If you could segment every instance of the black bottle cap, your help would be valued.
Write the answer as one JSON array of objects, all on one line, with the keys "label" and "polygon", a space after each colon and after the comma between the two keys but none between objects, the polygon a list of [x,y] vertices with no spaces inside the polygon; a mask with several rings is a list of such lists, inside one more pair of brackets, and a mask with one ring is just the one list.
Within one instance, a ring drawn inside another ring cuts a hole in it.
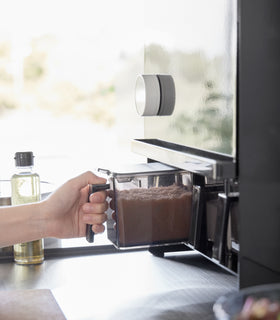
[{"label": "black bottle cap", "polygon": [[15,155],[14,160],[15,158],[15,164],[17,167],[22,166],[33,166],[34,164],[34,159],[33,152],[16,152]]}]

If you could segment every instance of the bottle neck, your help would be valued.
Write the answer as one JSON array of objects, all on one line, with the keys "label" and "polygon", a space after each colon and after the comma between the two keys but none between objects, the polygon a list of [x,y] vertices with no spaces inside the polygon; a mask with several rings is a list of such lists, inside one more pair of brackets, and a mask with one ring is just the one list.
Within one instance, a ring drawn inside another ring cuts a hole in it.
[{"label": "bottle neck", "polygon": [[17,173],[20,174],[29,173],[33,173],[33,166],[17,166],[16,169]]}]

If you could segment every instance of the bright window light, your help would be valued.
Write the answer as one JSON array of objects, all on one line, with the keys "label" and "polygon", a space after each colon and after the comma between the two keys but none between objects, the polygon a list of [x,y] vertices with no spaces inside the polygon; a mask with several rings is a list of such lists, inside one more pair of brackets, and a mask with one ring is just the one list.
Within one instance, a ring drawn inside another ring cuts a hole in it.
[{"label": "bright window light", "polygon": [[137,74],[143,72],[143,42],[141,38],[141,30],[136,29],[139,12],[134,11],[137,7],[127,0],[117,2],[112,0],[98,1],[91,0],[87,1],[79,0],[40,1],[36,0],[16,1],[10,0],[0,10],[0,130],[1,140],[0,179],[9,179],[14,169],[14,153],[18,151],[33,151],[35,158],[35,166],[42,179],[58,184],[86,170],[94,170],[99,167],[105,167],[117,162],[123,163],[139,161],[138,157],[130,152],[130,139],[142,137],[142,122],[137,116],[134,105],[134,86]]}]

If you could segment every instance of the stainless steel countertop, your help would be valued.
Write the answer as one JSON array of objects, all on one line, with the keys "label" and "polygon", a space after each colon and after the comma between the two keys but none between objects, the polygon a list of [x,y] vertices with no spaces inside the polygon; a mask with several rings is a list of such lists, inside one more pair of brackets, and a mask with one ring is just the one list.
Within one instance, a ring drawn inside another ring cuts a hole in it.
[{"label": "stainless steel countertop", "polygon": [[197,253],[192,251],[188,252],[168,254],[163,258],[156,257],[147,251],[85,256],[66,258],[47,259],[42,265],[32,266],[23,266],[17,265],[12,262],[1,262],[0,267],[0,290],[29,289],[50,289],[68,320],[76,319],[121,320],[179,320],[214,319],[212,308],[213,304],[218,297],[228,292],[237,290],[237,277],[225,271]]}]

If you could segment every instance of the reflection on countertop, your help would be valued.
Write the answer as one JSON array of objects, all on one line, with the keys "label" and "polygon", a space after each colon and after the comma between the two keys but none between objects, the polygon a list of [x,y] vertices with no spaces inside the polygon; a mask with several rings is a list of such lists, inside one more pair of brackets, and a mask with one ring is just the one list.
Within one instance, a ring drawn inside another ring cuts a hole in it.
[{"label": "reflection on countertop", "polygon": [[164,258],[155,257],[148,251],[141,251],[137,252],[123,252],[61,258],[47,258],[43,264],[34,266],[22,266],[9,262],[1,263],[0,274],[0,290],[35,289],[51,289],[60,307],[68,319],[112,319],[117,320],[174,319],[214,319],[212,308],[213,304],[218,297],[228,292],[237,290],[237,277],[220,268],[197,253],[192,251],[166,254]]}]

